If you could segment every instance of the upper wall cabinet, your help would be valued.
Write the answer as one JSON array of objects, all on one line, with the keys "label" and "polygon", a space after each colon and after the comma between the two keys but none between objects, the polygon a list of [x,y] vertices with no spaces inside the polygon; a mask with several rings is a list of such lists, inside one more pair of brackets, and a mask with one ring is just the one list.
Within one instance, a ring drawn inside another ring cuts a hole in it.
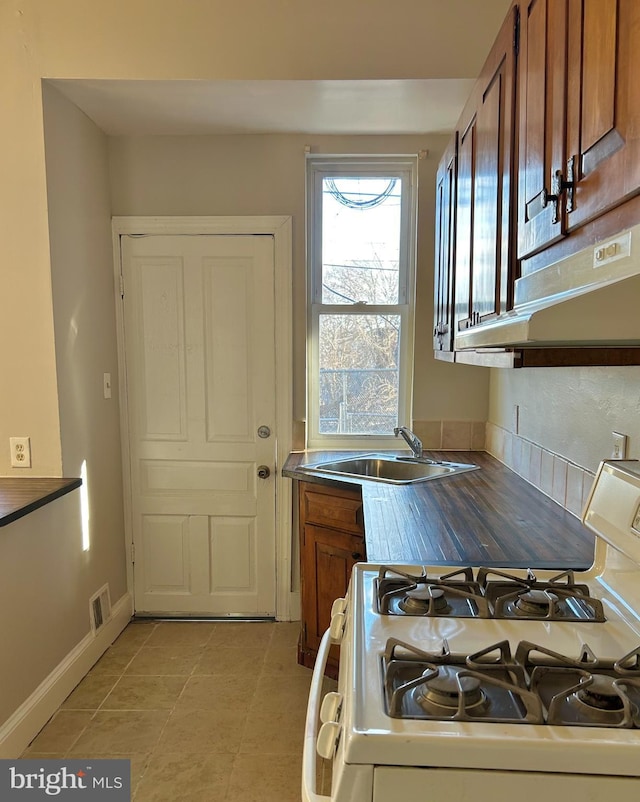
[{"label": "upper wall cabinet", "polygon": [[566,36],[566,12],[567,0],[534,0],[523,4],[521,12],[519,96],[520,110],[519,119],[518,220],[518,257],[522,258],[559,239],[564,233],[563,217],[559,214],[560,196],[553,196],[552,190],[566,166],[565,130]]},{"label": "upper wall cabinet", "polygon": [[[574,325],[604,314],[588,311],[582,303],[552,329],[544,315],[536,316],[537,310],[554,305],[570,291],[575,296],[638,273],[633,249],[618,256],[634,263],[594,273],[589,259],[595,258],[595,246],[640,223],[640,0],[514,0],[457,126],[455,136],[440,164],[437,180],[436,261],[434,343],[436,358],[493,365],[639,364],[638,329],[620,334],[605,326],[593,337],[591,329]],[[622,317],[616,303],[611,302],[608,320]]]},{"label": "upper wall cabinet", "polygon": [[631,198],[640,187],[640,3],[636,0],[528,0],[521,3],[520,96],[518,186],[518,255],[523,276],[545,261],[527,262],[528,258]]},{"label": "upper wall cabinet", "polygon": [[457,132],[444,151],[436,176],[435,266],[434,317],[434,350],[440,359],[453,360],[453,300],[455,269],[456,196],[457,164]]},{"label": "upper wall cabinet", "polygon": [[458,172],[455,299],[455,330],[460,331],[482,323],[506,311],[510,301],[511,255],[511,195],[514,131],[515,93],[515,44],[517,13],[513,8],[502,26],[473,93],[463,112],[458,129]]}]

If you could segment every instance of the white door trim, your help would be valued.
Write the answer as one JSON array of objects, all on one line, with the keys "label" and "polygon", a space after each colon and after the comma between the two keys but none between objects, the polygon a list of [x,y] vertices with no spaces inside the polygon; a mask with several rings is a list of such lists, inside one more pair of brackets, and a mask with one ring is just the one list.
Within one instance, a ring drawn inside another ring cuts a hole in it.
[{"label": "white door trim", "polygon": [[131,557],[132,531],[129,438],[129,422],[126,391],[123,305],[120,287],[122,268],[120,237],[124,235],[164,234],[169,235],[238,235],[265,234],[274,236],[275,286],[276,409],[277,440],[276,447],[276,616],[280,621],[299,618],[299,594],[291,593],[292,557],[291,516],[292,504],[291,481],[282,477],[281,469],[292,448],[293,427],[292,324],[292,220],[290,216],[157,217],[137,216],[126,217],[114,216],[112,222],[118,356],[119,394],[123,467],[125,519],[125,541],[127,553],[127,579],[129,591],[133,594],[133,575]]}]

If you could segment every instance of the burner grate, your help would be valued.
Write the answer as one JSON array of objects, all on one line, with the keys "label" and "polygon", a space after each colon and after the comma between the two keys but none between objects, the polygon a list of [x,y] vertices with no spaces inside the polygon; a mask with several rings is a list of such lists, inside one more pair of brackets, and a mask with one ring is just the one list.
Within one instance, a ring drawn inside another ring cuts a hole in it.
[{"label": "burner grate", "polygon": [[[512,660],[508,642],[504,641],[469,658],[451,655],[445,642],[441,653],[431,654],[395,639],[390,639],[385,652],[385,695],[388,715],[392,717],[430,720],[475,721],[510,723],[543,723],[543,713],[540,699],[526,688],[524,670]],[[495,661],[486,660],[486,656],[497,651],[499,656]]]},{"label": "burner grate", "polygon": [[410,615],[430,617],[496,618],[505,619],[602,622],[606,620],[602,603],[591,595],[587,585],[575,582],[574,571],[565,571],[546,581],[540,581],[530,569],[520,576],[488,568],[479,568],[476,577],[469,566],[438,577],[430,577],[425,568],[417,576],[388,566],[382,566],[375,581],[377,610],[384,615]]},{"label": "burner grate", "polygon": [[392,637],[387,642],[383,658],[385,710],[390,717],[399,718],[450,721],[520,723],[614,728],[640,728],[640,646],[617,661],[599,659],[587,645],[583,645],[579,656],[574,659],[527,641],[520,642],[513,657],[508,640],[501,641],[471,655],[452,654],[445,639],[440,652],[428,652]]}]

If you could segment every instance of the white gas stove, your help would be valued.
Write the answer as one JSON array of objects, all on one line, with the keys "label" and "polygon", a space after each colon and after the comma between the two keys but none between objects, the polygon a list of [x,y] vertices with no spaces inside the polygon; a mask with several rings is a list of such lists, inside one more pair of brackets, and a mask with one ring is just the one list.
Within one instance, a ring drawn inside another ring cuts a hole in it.
[{"label": "white gas stove", "polygon": [[[536,801],[545,793],[593,802],[640,800],[640,462],[604,462],[600,467],[582,520],[597,535],[593,568],[580,573],[551,571],[356,564],[346,599],[335,602],[331,629],[324,637],[314,673],[308,711],[303,762],[303,799],[318,802],[389,802],[403,792],[427,801],[451,793],[459,799]],[[324,663],[331,642],[341,643],[338,691],[320,699]],[[332,762],[331,797],[315,794],[316,754]]]}]

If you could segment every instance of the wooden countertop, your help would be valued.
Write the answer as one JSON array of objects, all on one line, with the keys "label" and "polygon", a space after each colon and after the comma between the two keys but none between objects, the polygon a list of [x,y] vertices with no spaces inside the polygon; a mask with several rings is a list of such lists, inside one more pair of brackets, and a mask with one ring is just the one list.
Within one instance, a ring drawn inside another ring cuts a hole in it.
[{"label": "wooden countertop", "polygon": [[[579,520],[494,458],[483,452],[427,452],[431,458],[480,465],[480,470],[410,485],[393,485],[377,481],[341,478],[338,484],[359,485],[362,489],[367,557],[371,563],[411,563],[500,567],[523,567],[559,569],[586,568],[592,564],[594,536]],[[308,452],[292,453],[283,468],[283,474],[297,480],[326,483],[336,482],[330,475],[307,472],[301,466],[336,458],[337,452]]]},{"label": "wooden countertop", "polygon": [[81,486],[82,482],[81,478],[24,478],[0,477],[0,528],[20,518],[62,496]]}]

